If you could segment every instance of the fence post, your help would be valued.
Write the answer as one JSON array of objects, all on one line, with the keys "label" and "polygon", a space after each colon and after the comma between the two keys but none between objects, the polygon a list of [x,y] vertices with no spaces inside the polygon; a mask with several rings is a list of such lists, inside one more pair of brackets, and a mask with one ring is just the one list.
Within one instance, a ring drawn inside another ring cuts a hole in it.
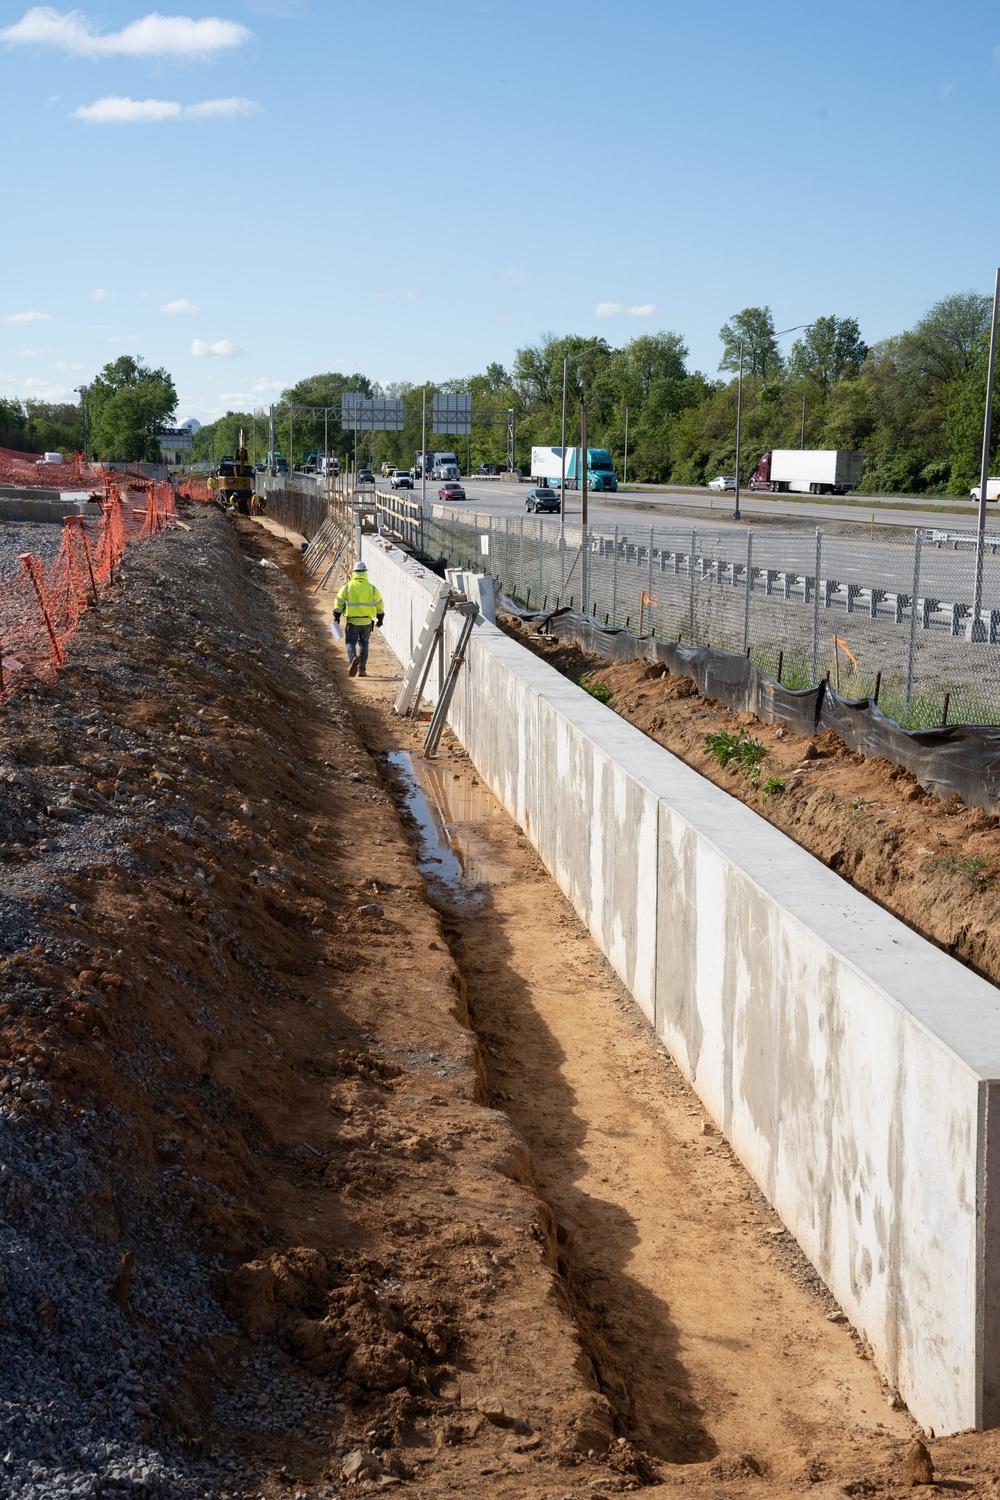
[{"label": "fence post", "polygon": [[694,557],[696,547],[696,529],[692,528],[690,541],[689,564],[689,644],[695,645],[695,590]]},{"label": "fence post", "polygon": [[619,528],[615,524],[613,545],[614,549],[613,558],[612,597],[612,625],[617,628],[618,573],[618,552]]},{"label": "fence post", "polygon": [[538,596],[541,608],[544,602],[544,574],[543,569],[544,565],[543,550],[542,521],[536,517],[536,524],[539,566],[539,591]]},{"label": "fence post", "polygon": [[19,558],[33,586],[50,640],[52,645],[56,663],[61,665],[63,661],[63,655],[60,649],[40,585],[36,576],[34,558],[29,554],[22,554]]},{"label": "fence post", "polygon": [[749,633],[752,578],[752,529],[747,528],[746,561],[745,599],[744,608],[743,643],[743,652],[745,656],[749,646]]},{"label": "fence post", "polygon": [[456,545],[456,514],[453,510],[452,514],[451,543],[451,562],[454,567],[456,561],[455,553]]},{"label": "fence post", "polygon": [[907,717],[909,717],[912,697],[917,606],[920,578],[921,545],[922,539],[920,529],[914,531],[914,560],[910,615],[905,706]]},{"label": "fence post", "polygon": [[648,608],[647,622],[649,622],[653,606],[653,549],[654,529],[651,525],[649,530],[648,567],[648,582],[647,593],[649,601]]},{"label": "fence post", "polygon": [[524,517],[522,514],[519,519],[519,552],[518,583],[517,588],[519,593],[523,596],[524,578]]},{"label": "fence post", "polygon": [[817,527],[816,534],[815,567],[813,602],[812,684],[817,683],[818,665],[819,621],[820,575],[821,565],[821,529]]},{"label": "fence post", "polygon": [[509,559],[509,525],[510,519],[509,515],[505,517],[504,538],[504,589],[508,592],[514,592],[510,588]]}]

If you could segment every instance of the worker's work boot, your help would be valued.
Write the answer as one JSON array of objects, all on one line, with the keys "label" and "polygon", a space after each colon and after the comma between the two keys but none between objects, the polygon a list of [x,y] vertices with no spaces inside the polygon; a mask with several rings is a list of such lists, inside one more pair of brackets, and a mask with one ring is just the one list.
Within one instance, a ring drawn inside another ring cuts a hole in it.
[{"label": "worker's work boot", "polygon": [[356,656],[350,663],[349,670],[349,677],[355,677],[359,670],[359,660]]}]

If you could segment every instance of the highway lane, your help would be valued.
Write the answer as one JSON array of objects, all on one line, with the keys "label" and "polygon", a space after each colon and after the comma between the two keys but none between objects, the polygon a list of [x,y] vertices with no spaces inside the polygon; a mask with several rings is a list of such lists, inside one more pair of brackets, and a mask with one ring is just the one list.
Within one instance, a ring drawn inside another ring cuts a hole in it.
[{"label": "highway lane", "polygon": [[[590,527],[610,537],[615,529],[645,549],[652,526],[655,572],[674,571],[673,553],[680,554],[679,570],[686,573],[691,532],[694,527],[696,566],[746,564],[748,526],[731,521],[732,496],[720,496],[723,512],[715,505],[710,520],[707,505],[699,507],[697,497],[687,496],[685,511],[666,503],[652,508],[650,498],[642,496],[642,509],[634,509],[631,494],[593,495],[588,506]],[[913,592],[914,570],[913,529],[971,530],[933,513],[912,512],[905,526],[893,525],[872,537],[856,511],[846,515],[859,529],[846,536],[840,523],[821,540],[820,578],[906,596]],[[816,519],[801,514],[811,501],[754,497],[753,503],[771,507],[773,512],[801,520],[803,526],[758,530],[763,517],[753,514],[752,564],[754,568],[804,577],[816,574]],[[478,482],[473,478],[462,481],[468,499],[441,507],[447,513],[488,515],[503,523],[524,519],[532,534],[536,526],[555,545],[560,531],[558,515],[525,516],[525,496],[530,486],[498,481]],[[919,598],[970,604],[974,585],[974,554],[971,545],[957,551],[923,542],[917,591]],[[1000,557],[988,551],[984,574],[984,606],[1000,609]],[[567,492],[566,544],[574,549],[580,546],[580,495]],[[427,481],[427,504],[438,505],[438,483]],[[990,517],[994,528],[987,534],[1000,537],[1000,517]],[[396,493],[420,499],[419,481],[412,491],[402,490]],[[885,525],[888,513],[875,514],[877,528]],[[389,491],[389,481],[378,481],[379,490]],[[683,498],[657,496],[657,501]],[[846,507],[829,507],[843,513]]]},{"label": "highway lane", "polygon": [[[705,489],[658,491],[620,489],[616,494],[591,493],[588,499],[589,523],[603,526],[632,522],[668,526],[688,519],[707,520],[724,527],[744,528],[748,520],[764,525],[769,518],[814,529],[818,526],[847,524],[868,530],[873,513],[876,525],[905,530],[927,527],[965,532],[976,530],[976,507],[958,499],[936,498],[927,504],[942,508],[937,510],[883,497],[870,499],[863,506],[821,500],[814,497],[787,497],[741,493],[742,522],[732,521],[733,494],[714,494]],[[474,476],[461,480],[468,496],[465,505],[497,515],[524,514],[525,496],[531,485],[496,481],[477,481]],[[580,524],[580,492],[567,491],[566,523]],[[1000,510],[993,504],[988,514],[987,530],[1000,536]],[[427,501],[437,503],[438,482],[428,480]],[[420,498],[420,481],[416,481],[412,496]],[[389,481],[379,481],[379,488],[389,489]],[[545,517],[558,527],[558,517]]]}]

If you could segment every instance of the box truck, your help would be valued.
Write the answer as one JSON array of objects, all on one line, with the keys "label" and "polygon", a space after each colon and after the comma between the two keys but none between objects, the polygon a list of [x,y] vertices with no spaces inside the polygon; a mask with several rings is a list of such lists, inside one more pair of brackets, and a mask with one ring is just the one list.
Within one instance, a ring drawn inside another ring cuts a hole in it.
[{"label": "box truck", "polygon": [[764,454],[750,480],[750,489],[782,493],[825,494],[846,494],[860,485],[863,471],[863,453],[846,450],[801,450],[775,450]]},{"label": "box truck", "polygon": [[[537,486],[559,487],[562,473],[562,447],[533,446],[531,452],[531,482]],[[606,450],[587,447],[587,486],[594,491],[617,491],[617,482],[610,453]],[[566,447],[566,483],[569,488],[577,489],[581,487],[582,470],[581,449],[577,447]]]}]

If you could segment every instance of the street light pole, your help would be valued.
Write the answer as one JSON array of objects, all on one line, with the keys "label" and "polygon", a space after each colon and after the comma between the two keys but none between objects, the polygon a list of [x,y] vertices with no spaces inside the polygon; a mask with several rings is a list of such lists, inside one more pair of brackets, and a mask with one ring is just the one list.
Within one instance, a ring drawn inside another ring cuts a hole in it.
[{"label": "street light pole", "polygon": [[561,444],[560,519],[560,533],[563,537],[565,530],[565,490],[566,468],[566,416],[567,394],[567,375],[569,363],[580,358],[597,345],[588,346],[574,355],[564,357],[563,366],[562,411]]},{"label": "street light pole", "polygon": [[[739,354],[738,395],[736,436],[736,446],[735,503],[733,519],[738,521],[742,519],[739,505],[740,483],[739,473],[741,438],[741,419],[744,343],[741,339]],[[774,333],[771,337],[776,339],[787,333],[810,328],[812,324],[794,326]],[[803,425],[802,429],[803,439],[802,444],[804,448],[804,418],[805,406],[803,402]]]},{"label": "street light pole", "polygon": [[806,404],[806,398],[804,395],[802,403],[801,437],[800,442],[800,449],[804,451],[805,441]]},{"label": "street light pole", "polygon": [[89,389],[86,385],[81,385],[80,387],[74,388],[76,393],[81,396],[81,407],[82,439],[83,443],[84,459],[87,460],[87,438],[86,421],[87,423],[85,397]]},{"label": "street light pole", "polygon": [[566,468],[566,419],[568,358],[564,356],[563,367],[562,401],[561,436],[561,469],[560,492],[560,536],[564,539],[565,529],[565,490]]},{"label": "street light pole", "polygon": [[422,394],[422,438],[421,461],[421,502],[422,512],[426,502],[426,383],[425,382]]},{"label": "street light pole", "polygon": [[624,421],[625,425],[624,440],[623,481],[623,487],[627,482],[627,466],[628,444],[628,429],[629,407],[627,402],[624,407]]},{"label": "street light pole", "polygon": [[741,414],[744,349],[744,343],[741,339],[739,351],[738,396],[736,433],[735,488],[735,503],[733,519],[738,522],[741,518],[741,514],[739,505],[740,483]]},{"label": "street light pole", "polygon": [[982,605],[986,515],[990,460],[992,412],[998,315],[1000,308],[1000,266],[996,271],[987,378],[982,448],[977,530],[976,564],[971,619],[966,631],[966,639],[971,642],[984,642],[988,633],[980,617]]}]

